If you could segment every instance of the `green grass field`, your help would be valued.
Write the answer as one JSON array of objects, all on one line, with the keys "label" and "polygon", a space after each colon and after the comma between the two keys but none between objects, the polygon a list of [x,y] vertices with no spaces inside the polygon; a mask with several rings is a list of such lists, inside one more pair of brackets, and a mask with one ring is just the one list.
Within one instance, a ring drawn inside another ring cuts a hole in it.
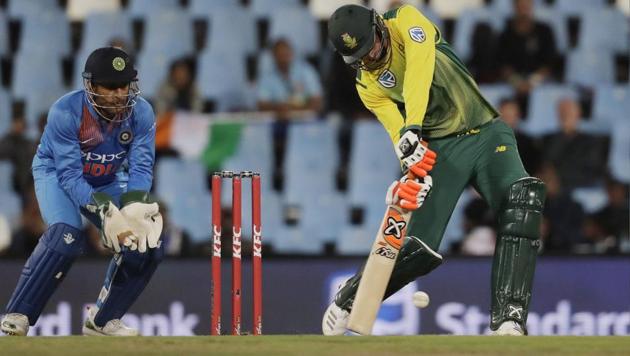
[{"label": "green grass field", "polygon": [[0,338],[0,355],[86,355],[90,356],[105,355],[111,356],[130,355],[176,355],[180,356],[197,355],[341,355],[479,355],[528,355],[532,356],[557,354],[576,355],[630,355],[630,337],[494,337],[432,336],[394,337],[339,337],[305,336],[182,337],[108,338],[101,338],[75,336],[71,337],[34,337],[26,338],[4,337]]}]

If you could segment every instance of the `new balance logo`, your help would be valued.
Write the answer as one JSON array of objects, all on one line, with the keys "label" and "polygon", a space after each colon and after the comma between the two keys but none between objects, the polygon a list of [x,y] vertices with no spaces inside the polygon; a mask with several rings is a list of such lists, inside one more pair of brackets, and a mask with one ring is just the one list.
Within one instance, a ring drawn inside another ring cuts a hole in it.
[{"label": "new balance logo", "polygon": [[75,241],[75,240],[71,233],[65,233],[63,236],[63,238],[66,244],[68,244],[68,245]]}]

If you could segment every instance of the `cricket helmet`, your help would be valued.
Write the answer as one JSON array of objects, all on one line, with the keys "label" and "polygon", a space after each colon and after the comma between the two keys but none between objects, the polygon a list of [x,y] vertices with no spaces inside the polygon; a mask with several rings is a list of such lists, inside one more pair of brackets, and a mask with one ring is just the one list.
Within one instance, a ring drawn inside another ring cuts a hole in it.
[{"label": "cricket helmet", "polygon": [[[344,5],[336,10],[331,16],[328,23],[328,36],[336,51],[341,54],[345,62],[355,68],[359,68],[371,71],[377,70],[382,68],[389,63],[391,56],[391,50],[389,34],[387,27],[384,23],[382,17],[373,9],[358,5]],[[375,60],[366,61],[365,58],[373,48],[376,41],[377,37],[381,40],[382,46],[380,52]]]}]

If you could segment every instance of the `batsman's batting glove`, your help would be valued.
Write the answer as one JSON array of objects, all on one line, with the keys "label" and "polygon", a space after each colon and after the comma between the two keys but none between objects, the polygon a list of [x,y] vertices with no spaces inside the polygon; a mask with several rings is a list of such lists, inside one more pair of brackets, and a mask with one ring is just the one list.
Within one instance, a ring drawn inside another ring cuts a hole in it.
[{"label": "batsman's batting glove", "polygon": [[101,221],[101,238],[104,246],[118,253],[121,251],[121,245],[133,250],[138,249],[138,238],[133,232],[126,219],[116,205],[112,201],[112,197],[105,193],[97,192],[92,195],[92,202],[87,205],[86,209],[91,212],[97,214]]},{"label": "batsman's batting glove", "polygon": [[163,219],[159,209],[159,205],[150,196],[148,192],[140,191],[131,191],[121,195],[121,212],[131,227],[133,232],[138,238],[138,251],[142,253],[146,252],[147,248],[154,248],[158,247],[163,227]]},{"label": "batsman's batting glove", "polygon": [[415,178],[408,175],[406,175],[399,180],[393,182],[388,189],[386,197],[386,205],[396,205],[406,210],[416,210],[422,206],[432,187],[433,182],[431,176],[427,175],[423,178]]},{"label": "batsman's batting glove", "polygon": [[401,136],[395,148],[396,153],[403,165],[403,169],[406,171],[410,171],[417,177],[425,177],[432,169],[436,161],[437,154],[428,148],[428,144],[426,141],[422,141],[417,131],[413,130],[407,130]]}]

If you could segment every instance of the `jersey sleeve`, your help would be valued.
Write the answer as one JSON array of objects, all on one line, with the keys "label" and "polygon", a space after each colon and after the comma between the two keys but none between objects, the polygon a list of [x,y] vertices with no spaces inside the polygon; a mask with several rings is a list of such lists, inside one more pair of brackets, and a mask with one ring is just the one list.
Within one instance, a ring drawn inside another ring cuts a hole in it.
[{"label": "jersey sleeve", "polygon": [[398,106],[395,102],[388,98],[380,95],[377,95],[368,89],[361,83],[357,81],[357,90],[360,97],[365,106],[376,116],[383,125],[390,136],[393,142],[397,142],[400,135],[400,131],[405,125],[405,120],[398,108]]},{"label": "jersey sleeve", "polygon": [[150,191],[153,179],[153,170],[155,155],[155,143],[156,125],[154,112],[148,103],[142,101],[142,106],[138,108],[135,127],[134,125],[134,138],[131,145],[128,158],[129,172],[128,191],[136,190],[145,191]]},{"label": "jersey sleeve", "polygon": [[83,169],[79,139],[78,134],[79,129],[77,121],[67,112],[53,106],[49,113],[46,128],[46,134],[54,156],[54,161],[56,168],[56,173],[58,181],[73,202],[80,206],[86,206],[91,200],[91,196],[93,192],[93,187],[83,178]]},{"label": "jersey sleeve", "polygon": [[413,6],[406,5],[400,8],[397,20],[404,46],[406,65],[404,79],[403,95],[406,112],[406,129],[421,129],[427,109],[431,85],[433,78],[435,63],[435,43],[436,31],[433,24]]}]

